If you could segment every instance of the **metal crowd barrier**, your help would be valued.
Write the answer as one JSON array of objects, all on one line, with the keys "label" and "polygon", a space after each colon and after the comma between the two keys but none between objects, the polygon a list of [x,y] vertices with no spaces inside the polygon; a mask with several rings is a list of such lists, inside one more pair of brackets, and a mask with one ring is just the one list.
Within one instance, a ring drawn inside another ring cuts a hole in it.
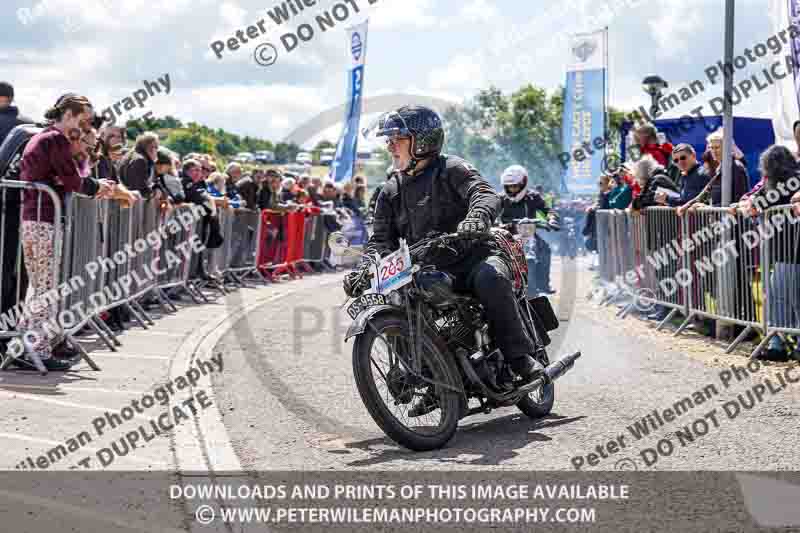
[{"label": "metal crowd barrier", "polygon": [[[154,323],[139,301],[148,297],[157,299],[164,311],[177,310],[170,299],[168,291],[178,288],[185,289],[196,303],[209,301],[192,281],[193,265],[205,255],[210,267],[242,284],[242,279],[255,272],[267,282],[260,269],[323,262],[326,256],[328,232],[321,217],[295,213],[291,226],[286,216],[277,216],[280,229],[266,224],[268,213],[243,210],[220,210],[220,221],[224,242],[220,248],[186,256],[191,249],[191,239],[199,235],[202,223],[199,219],[185,226],[177,222],[183,214],[194,212],[194,206],[182,205],[165,212],[156,200],[141,201],[129,206],[110,200],[98,200],[78,194],[67,195],[63,216],[60,196],[48,187],[33,183],[0,181],[0,249],[3,259],[0,269],[0,291],[4,313],[0,326],[0,340],[22,336],[14,319],[24,307],[26,283],[20,231],[22,191],[27,189],[50,195],[55,206],[55,225],[55,256],[53,318],[64,326],[62,332],[81,353],[93,369],[99,369],[73,336],[88,326],[114,352],[121,343],[102,316],[118,307],[124,308],[143,329]],[[4,369],[13,358],[5,356],[0,369]],[[46,371],[40,360],[34,362],[39,370]]]},{"label": "metal crowd barrier", "polygon": [[[0,185],[0,279],[0,311],[2,315],[0,326],[0,339],[8,340],[21,338],[23,332],[17,326],[26,309],[26,304],[33,300],[33,294],[27,294],[28,281],[23,259],[21,231],[23,198],[26,191],[31,194],[36,190],[37,212],[36,221],[42,221],[42,197],[48,195],[53,205],[54,217],[54,266],[52,285],[57,289],[61,280],[59,265],[62,259],[62,250],[57,244],[63,242],[63,227],[58,223],[62,217],[63,210],[59,195],[50,187],[43,184],[10,180],[1,180]],[[7,343],[0,370],[7,368],[15,358],[8,355],[9,343]],[[43,363],[35,354],[30,354],[32,364],[42,373],[47,373]],[[86,359],[93,368],[97,369],[95,363],[86,355]]]},{"label": "metal crowd barrier", "polygon": [[[69,293],[60,298],[58,310],[59,315],[72,317],[76,307],[81,306],[86,310],[74,319],[61,321],[67,335],[72,336],[88,325],[97,333],[99,337],[112,351],[116,351],[116,344],[99,323],[96,316],[109,307],[109,299],[118,304],[126,299],[117,281],[123,274],[116,267],[113,257],[114,246],[107,246],[111,237],[109,233],[108,212],[111,207],[108,200],[98,201],[79,194],[69,194],[66,199],[66,206],[64,252],[64,260],[61,266],[61,280],[69,286]],[[111,258],[106,252],[112,250]]]},{"label": "metal crowd barrier", "polygon": [[[199,293],[190,280],[192,260],[186,260],[183,252],[198,232],[200,223],[198,220],[187,229],[182,224],[177,232],[168,234],[167,239],[163,241],[159,252],[159,264],[162,272],[158,275],[158,290],[164,295],[164,290],[181,288],[188,293],[195,303],[201,303],[202,293]],[[183,204],[161,214],[161,225],[167,225],[172,221],[177,221],[181,216],[194,213],[191,205]],[[177,255],[181,260],[179,264],[170,265],[167,256],[170,253]],[[199,260],[193,252],[192,257],[195,261]]]},{"label": "metal crowd barrier", "polygon": [[758,310],[754,295],[760,290],[762,278],[759,274],[762,250],[760,245],[752,248],[745,240],[755,227],[753,219],[740,213],[733,214],[726,208],[704,208],[685,213],[686,225],[685,239],[691,239],[694,248],[684,253],[689,273],[685,289],[689,304],[687,317],[675,334],[682,332],[692,319],[698,316],[746,326],[742,332],[726,350],[728,354],[754,329],[766,333],[763,313]]},{"label": "metal crowd barrier", "polygon": [[[214,274],[239,286],[244,286],[246,278],[251,275],[255,275],[262,281],[269,281],[259,270],[257,257],[259,243],[262,236],[262,225],[260,212],[244,209],[218,209],[220,228],[223,238],[223,244],[218,248],[207,251],[204,255],[207,261],[206,270],[209,274]],[[213,287],[227,293],[224,283]]]},{"label": "metal crowd barrier", "polygon": [[248,276],[255,275],[263,282],[267,280],[258,269],[257,259],[258,247],[262,234],[261,216],[259,211],[244,209],[238,209],[233,212],[233,234],[232,251],[229,264],[226,271],[241,285]]},{"label": "metal crowd barrier", "polygon": [[636,304],[648,306],[659,305],[672,309],[666,318],[658,325],[658,330],[680,310],[686,311],[686,300],[683,293],[676,287],[663,283],[665,279],[675,279],[686,266],[684,254],[674,252],[682,245],[684,235],[682,222],[673,209],[664,207],[652,207],[637,215],[627,215],[632,248],[632,252],[625,255],[633,259],[632,268],[622,275],[624,282],[637,287]]},{"label": "metal crowd barrier", "polygon": [[765,347],[772,336],[790,334],[800,337],[800,218],[793,213],[790,207],[779,206],[767,209],[760,222],[759,234],[763,236],[762,300],[764,319],[766,326],[766,334],[754,353],[756,354]]},{"label": "metal crowd barrier", "polygon": [[639,214],[602,210],[597,213],[600,280],[636,289],[636,299],[621,315],[625,315],[640,301],[670,308],[669,315],[658,325],[659,329],[680,311],[686,318],[674,333],[678,336],[697,316],[744,326],[743,330],[725,351],[729,353],[753,330],[760,332],[764,338],[751,355],[756,357],[773,335],[800,335],[800,227],[788,206],[772,207],[757,218],[723,208],[703,208],[691,210],[678,217],[674,208],[653,207],[642,210]]},{"label": "metal crowd barrier", "polygon": [[[613,267],[611,246],[614,244],[610,234],[611,230],[613,212],[606,210],[598,210],[595,215],[597,239],[598,261],[598,274],[601,280],[606,283],[613,283],[616,278]],[[601,249],[606,253],[598,253]]]},{"label": "metal crowd barrier", "polygon": [[324,221],[320,215],[306,216],[305,222],[303,260],[306,264],[322,264],[326,257],[327,249],[327,240],[329,233],[325,225]]},{"label": "metal crowd barrier", "polygon": [[258,270],[266,277],[271,280],[287,277],[294,279],[302,278],[304,272],[314,271],[304,260],[307,239],[305,232],[308,217],[312,216],[309,210],[288,212],[283,212],[271,210],[263,210],[261,214],[261,232],[256,254],[256,262]]},{"label": "metal crowd barrier", "polygon": [[[633,267],[633,254],[630,245],[632,237],[631,232],[631,225],[625,212],[618,210],[598,210],[596,214],[598,226],[598,251],[603,244],[608,253],[599,255],[601,279],[606,283],[607,287],[620,287],[626,285],[625,276]],[[618,289],[608,291],[602,303],[609,303],[623,292]],[[601,233],[604,227],[605,231]]]},{"label": "metal crowd barrier", "polygon": [[[222,245],[217,248],[208,250],[203,254],[206,261],[205,270],[209,275],[216,276],[224,279],[225,271],[229,264],[232,246],[233,218],[233,210],[226,208],[218,208],[217,210],[220,229],[223,239]],[[215,286],[223,293],[228,292],[223,283]]]}]

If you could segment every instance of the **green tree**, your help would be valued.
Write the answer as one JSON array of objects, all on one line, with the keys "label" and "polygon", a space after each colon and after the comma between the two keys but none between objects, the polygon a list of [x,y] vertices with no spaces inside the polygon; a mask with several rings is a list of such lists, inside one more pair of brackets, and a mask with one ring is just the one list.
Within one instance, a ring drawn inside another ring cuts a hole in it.
[{"label": "green tree", "polygon": [[[463,106],[446,110],[443,115],[447,131],[446,152],[464,157],[477,167],[488,180],[499,186],[498,176],[504,168],[512,164],[520,164],[528,168],[531,185],[540,184],[550,188],[558,188],[564,171],[557,156],[562,152],[562,132],[564,101],[564,89],[560,87],[552,93],[529,84],[508,95],[493,87],[481,91]],[[619,141],[618,131],[624,116],[623,112],[609,108],[609,123],[612,152]]]},{"label": "green tree", "polygon": [[506,105],[495,114],[497,129],[495,138],[499,144],[503,146],[513,161],[524,166],[528,169],[531,185],[540,184],[546,187],[556,187],[561,180],[561,166],[558,160],[558,155],[561,151],[561,124],[563,109],[563,98],[548,95],[546,91],[528,84],[508,97]]},{"label": "green tree", "polygon": [[336,148],[336,145],[332,142],[328,140],[320,140],[316,145],[313,150],[318,151],[320,151],[324,149]]},{"label": "green tree", "polygon": [[226,135],[221,138],[217,135],[218,140],[215,146],[217,153],[224,156],[231,156],[235,155],[238,151],[237,146],[232,143],[229,136]]},{"label": "green tree", "polygon": [[173,130],[162,143],[172,150],[177,152],[183,155],[192,152],[216,154],[214,137],[203,132],[199,129],[192,129],[188,130]]},{"label": "green tree", "polygon": [[315,164],[319,164],[320,159],[322,150],[336,147],[337,146],[330,141],[326,140],[321,140],[317,144],[311,151],[312,158]]}]

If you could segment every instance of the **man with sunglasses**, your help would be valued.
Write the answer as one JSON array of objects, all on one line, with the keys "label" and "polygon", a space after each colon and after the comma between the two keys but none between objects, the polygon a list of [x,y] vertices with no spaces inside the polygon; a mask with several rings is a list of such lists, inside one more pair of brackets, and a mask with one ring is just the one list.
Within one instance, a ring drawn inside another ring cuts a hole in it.
[{"label": "man with sunglasses", "polygon": [[698,162],[695,150],[690,144],[682,143],[675,147],[672,154],[672,161],[679,169],[682,177],[681,184],[680,197],[670,197],[664,192],[656,193],[655,198],[656,202],[673,207],[677,207],[685,204],[699,195],[708,183],[710,179],[703,165]]},{"label": "man with sunglasses", "polygon": [[[420,106],[405,106],[395,111],[385,114],[368,130],[373,136],[385,138],[394,166],[377,200],[374,217],[374,232],[367,245],[366,252],[386,255],[399,248],[399,239],[404,238],[412,246],[431,232],[475,234],[488,231],[501,210],[501,200],[489,184],[472,165],[460,158],[441,154],[444,143],[444,129],[440,118],[433,110]],[[526,381],[534,380],[544,369],[532,356],[535,347],[526,334],[513,294],[512,276],[509,267],[497,254],[492,244],[472,241],[460,249],[458,256],[448,255],[436,259],[437,268],[450,274],[456,291],[473,293],[485,309],[491,333],[514,372]],[[356,296],[366,289],[362,272],[356,271],[345,276],[344,289],[349,296]],[[436,409],[435,400],[424,394],[410,410],[408,416],[421,416]]]}]

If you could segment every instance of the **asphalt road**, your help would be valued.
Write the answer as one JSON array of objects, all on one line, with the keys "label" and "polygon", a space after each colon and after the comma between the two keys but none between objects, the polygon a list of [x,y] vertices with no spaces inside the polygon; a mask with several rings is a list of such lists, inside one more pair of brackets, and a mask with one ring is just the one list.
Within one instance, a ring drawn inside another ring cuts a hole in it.
[{"label": "asphalt road", "polygon": [[[696,355],[708,349],[704,340],[693,339],[677,344],[668,333],[657,333],[636,318],[615,319],[613,311],[587,301],[592,275],[580,260],[574,277],[555,264],[555,285],[567,280],[560,292],[575,294],[571,315],[567,316],[568,302],[556,301],[562,323],[554,338],[555,356],[581,349],[583,356],[572,371],[556,383],[556,402],[551,416],[533,422],[513,407],[463,419],[453,440],[442,450],[422,453],[409,452],[384,436],[362,405],[352,377],[350,343],[344,344],[343,333],[350,320],[340,307],[344,300],[340,282],[342,274],[331,274],[322,287],[303,288],[301,280],[292,293],[250,313],[227,334],[214,350],[223,352],[227,371],[214,376],[214,387],[227,430],[243,468],[257,470],[559,470],[618,470],[796,470],[800,437],[800,383],[781,387],[778,375],[786,372],[787,365],[763,367],[738,381],[729,364],[748,364],[741,355],[707,361]],[[747,392],[767,378],[773,383],[754,406],[729,419],[724,405],[741,394],[747,404]],[[675,420],[650,423],[660,427],[637,439],[634,425],[654,411],[672,410]],[[800,379],[800,369],[794,367],[787,376]],[[663,453],[655,459],[656,451],[660,440]],[[690,408],[682,399],[694,398]]]},{"label": "asphalt road", "polygon": [[[746,367],[745,350],[725,357],[722,346],[690,333],[676,338],[637,318],[617,319],[614,306],[602,308],[586,299],[593,277],[583,262],[554,265],[554,277],[560,293],[553,298],[562,325],[553,338],[551,357],[581,349],[583,355],[572,372],[557,382],[553,415],[534,422],[511,407],[463,420],[453,440],[441,450],[423,453],[408,452],[384,436],[362,405],[351,374],[350,345],[342,341],[348,321],[342,310],[341,274],[317,275],[300,281],[235,291],[206,305],[185,304],[179,312],[159,318],[151,330],[130,330],[123,337],[125,351],[92,350],[106,372],[82,371],[39,379],[17,373],[2,376],[6,413],[0,434],[8,443],[0,455],[11,470],[26,455],[34,457],[90,425],[99,412],[114,409],[197,366],[197,362],[222,358],[224,370],[201,377],[192,392],[203,391],[214,407],[199,412],[170,433],[118,458],[109,469],[68,472],[66,459],[53,470],[9,471],[0,486],[0,521],[8,531],[184,531],[236,533],[270,531],[529,531],[534,528],[576,531],[764,531],[767,526],[800,532],[800,476],[797,471],[800,387],[779,379],[800,380],[797,365],[761,365],[739,381],[730,366]],[[251,500],[187,496],[185,490],[202,484],[220,486],[374,486],[471,487],[601,486],[629,487],[629,499],[448,497],[424,495],[410,500],[364,497],[266,499],[273,509],[371,507],[429,509],[445,507],[470,507],[597,511],[591,520],[566,524],[538,515],[540,523],[429,522],[403,523],[346,521],[342,523],[222,520],[222,510],[251,506]],[[644,437],[635,426],[655,410],[673,419]],[[731,419],[726,412],[740,393],[746,402],[748,393],[763,398]],[[135,425],[133,421],[91,443],[92,450],[118,440]],[[212,524],[200,520],[200,511],[218,513]]]}]

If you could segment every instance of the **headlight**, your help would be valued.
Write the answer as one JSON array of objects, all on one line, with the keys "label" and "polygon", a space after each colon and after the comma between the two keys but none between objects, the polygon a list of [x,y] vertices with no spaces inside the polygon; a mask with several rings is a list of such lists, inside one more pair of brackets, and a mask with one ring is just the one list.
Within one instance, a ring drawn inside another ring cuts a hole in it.
[{"label": "headlight", "polygon": [[521,237],[525,238],[529,238],[534,236],[536,232],[536,227],[534,223],[519,223],[517,229],[518,229],[518,233]]},{"label": "headlight", "polygon": [[390,305],[398,306],[399,307],[403,306],[403,297],[399,291],[393,291],[387,296],[387,300]]}]

